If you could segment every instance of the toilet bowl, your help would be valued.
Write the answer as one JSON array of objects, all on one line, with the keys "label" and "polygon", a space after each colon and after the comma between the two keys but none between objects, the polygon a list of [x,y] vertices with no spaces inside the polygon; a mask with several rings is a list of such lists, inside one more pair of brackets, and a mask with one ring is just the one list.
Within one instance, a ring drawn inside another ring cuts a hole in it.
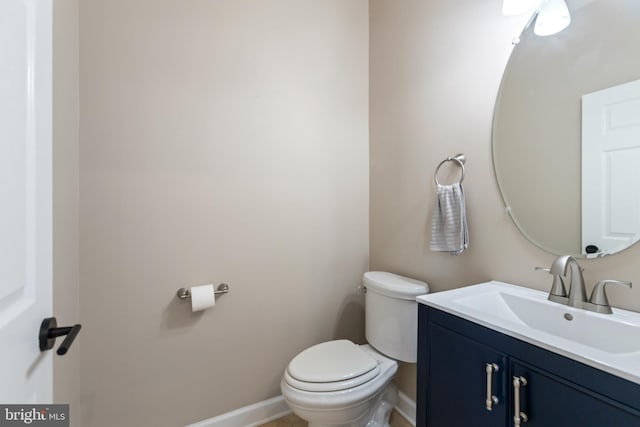
[{"label": "toilet bowl", "polygon": [[[287,369],[281,383],[281,389],[285,400],[289,406],[299,417],[308,421],[310,427],[331,426],[362,426],[367,423],[358,424],[359,419],[371,419],[369,412],[381,404],[390,411],[395,405],[396,393],[392,379],[397,370],[397,362],[376,352],[368,345],[359,346],[349,341],[341,340],[322,343],[303,352],[299,356],[308,356],[303,363],[316,359],[317,365],[327,378],[336,381],[317,382],[307,378],[296,378],[295,366]],[[338,360],[348,360],[346,369],[341,369],[339,364],[331,363]],[[384,423],[367,425],[373,427],[384,427]],[[360,362],[362,367],[358,368],[354,362]],[[301,361],[299,357],[291,362]]]},{"label": "toilet bowl", "polygon": [[338,340],[321,343],[305,350],[291,360],[281,381],[281,388],[284,399],[294,413],[309,423],[309,427],[388,427],[389,415],[397,401],[397,390],[393,381],[398,365],[396,360],[415,363],[417,339],[417,307],[414,298],[429,291],[426,283],[385,272],[367,272],[363,279],[367,291],[365,302],[367,345],[357,345],[347,340]]}]

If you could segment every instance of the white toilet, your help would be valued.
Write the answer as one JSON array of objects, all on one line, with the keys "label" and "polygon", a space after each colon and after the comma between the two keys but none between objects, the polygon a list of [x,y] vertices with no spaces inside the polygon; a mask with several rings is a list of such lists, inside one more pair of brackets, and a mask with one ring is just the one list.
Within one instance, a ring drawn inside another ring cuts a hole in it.
[{"label": "white toilet", "polygon": [[365,305],[366,335],[369,345],[357,345],[347,340],[328,341],[311,347],[298,354],[289,364],[281,382],[281,389],[285,400],[294,413],[309,423],[309,427],[389,427],[389,413],[396,404],[397,390],[392,380],[397,368],[396,360],[415,363],[417,355],[417,304],[414,298],[428,292],[428,285],[423,282],[386,272],[366,272],[363,277],[366,294]]}]

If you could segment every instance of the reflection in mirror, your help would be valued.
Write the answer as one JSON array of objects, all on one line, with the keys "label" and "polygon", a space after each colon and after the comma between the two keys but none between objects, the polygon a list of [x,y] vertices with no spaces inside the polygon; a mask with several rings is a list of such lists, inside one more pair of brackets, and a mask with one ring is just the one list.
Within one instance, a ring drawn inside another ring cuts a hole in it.
[{"label": "reflection in mirror", "polygon": [[[640,141],[637,137],[627,136],[640,128],[640,100],[632,95],[631,88],[640,77],[640,0],[567,0],[572,19],[570,26],[560,33],[545,37],[534,36],[531,24],[523,31],[506,68],[495,108],[492,145],[495,173],[505,203],[517,227],[532,243],[553,254],[569,254],[579,257],[613,254],[637,242],[640,229],[640,150],[623,141],[612,141],[623,133],[625,138]],[[607,93],[621,93],[623,98],[609,99]],[[589,146],[596,146],[595,154],[582,146],[583,142]],[[608,125],[608,137],[599,138]]]},{"label": "reflection in mirror", "polygon": [[640,80],[627,83],[582,96],[582,247],[586,254],[602,254],[619,252],[639,240],[640,203]]}]

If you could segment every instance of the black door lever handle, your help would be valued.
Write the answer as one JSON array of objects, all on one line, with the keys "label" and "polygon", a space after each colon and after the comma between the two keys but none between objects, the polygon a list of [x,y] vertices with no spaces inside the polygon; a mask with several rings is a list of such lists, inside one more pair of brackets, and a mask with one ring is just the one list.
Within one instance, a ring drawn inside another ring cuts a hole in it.
[{"label": "black door lever handle", "polygon": [[57,350],[57,355],[62,355],[66,354],[81,329],[81,325],[77,324],[71,327],[57,327],[57,321],[55,317],[45,318],[41,324],[39,335],[39,347],[42,352],[53,348],[56,338],[67,335],[63,342]]}]

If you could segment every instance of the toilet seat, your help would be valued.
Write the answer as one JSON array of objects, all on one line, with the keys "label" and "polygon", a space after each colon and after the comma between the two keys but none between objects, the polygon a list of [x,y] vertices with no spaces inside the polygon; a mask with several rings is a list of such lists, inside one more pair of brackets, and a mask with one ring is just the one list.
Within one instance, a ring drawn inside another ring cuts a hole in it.
[{"label": "toilet seat", "polygon": [[379,362],[372,356],[350,341],[346,340],[338,340],[321,343],[302,352],[291,361],[285,372],[285,381],[291,386],[303,391],[318,392],[325,392],[345,390],[367,383],[378,376],[380,372]]}]

